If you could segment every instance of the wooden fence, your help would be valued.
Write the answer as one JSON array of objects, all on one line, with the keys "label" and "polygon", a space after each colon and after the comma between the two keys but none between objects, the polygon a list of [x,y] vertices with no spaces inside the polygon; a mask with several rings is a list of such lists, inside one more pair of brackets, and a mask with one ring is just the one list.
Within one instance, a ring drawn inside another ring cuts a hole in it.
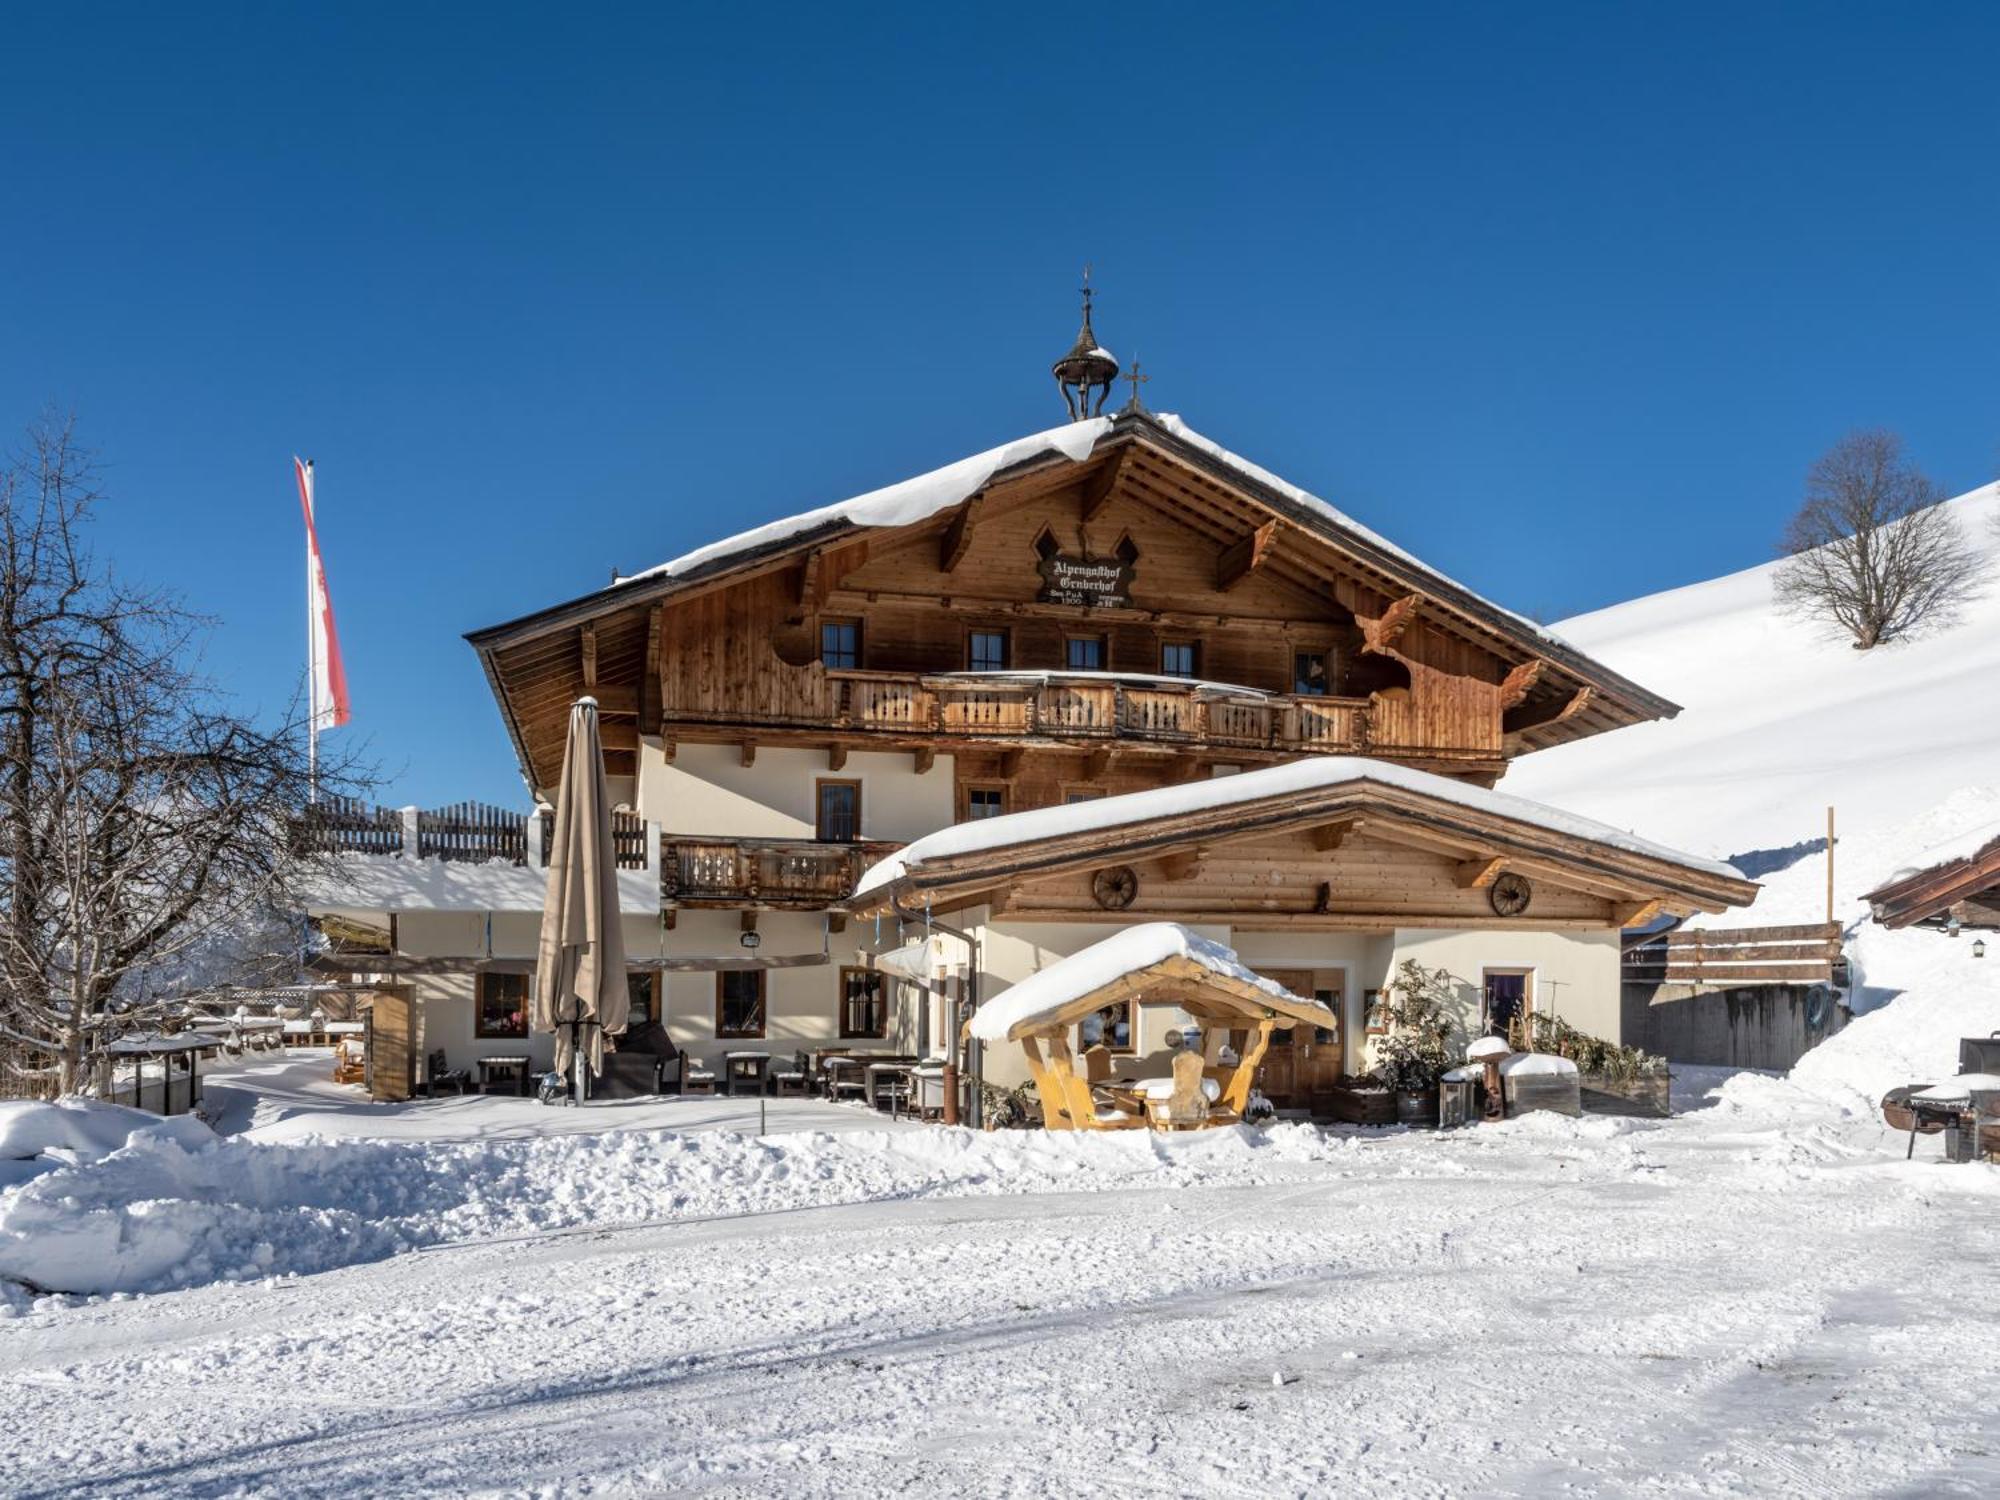
[{"label": "wooden fence", "polygon": [[349,852],[388,855],[399,854],[403,848],[403,822],[398,810],[371,806],[357,799],[329,795],[307,809],[290,827],[291,848],[300,853]]},{"label": "wooden fence", "polygon": [[520,865],[526,862],[526,814],[469,800],[437,810],[418,810],[418,856],[450,862],[480,863],[498,859]]},{"label": "wooden fence", "polygon": [[1771,983],[1806,985],[1830,983],[1842,957],[1841,924],[1837,922],[1728,929],[1676,929],[1625,949],[1622,975],[1627,982],[1685,984],[1714,988]]}]

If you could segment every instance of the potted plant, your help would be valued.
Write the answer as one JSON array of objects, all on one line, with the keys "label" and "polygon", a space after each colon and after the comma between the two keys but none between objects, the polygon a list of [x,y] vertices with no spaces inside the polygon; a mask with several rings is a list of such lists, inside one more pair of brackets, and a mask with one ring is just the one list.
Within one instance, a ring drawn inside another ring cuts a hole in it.
[{"label": "potted plant", "polygon": [[1452,1046],[1453,1021],[1450,1009],[1457,984],[1444,968],[1430,969],[1413,959],[1405,959],[1385,995],[1388,1032],[1377,1041],[1373,1077],[1395,1093],[1398,1122],[1407,1125],[1436,1125],[1439,1112],[1438,1086],[1441,1075],[1458,1061]]}]

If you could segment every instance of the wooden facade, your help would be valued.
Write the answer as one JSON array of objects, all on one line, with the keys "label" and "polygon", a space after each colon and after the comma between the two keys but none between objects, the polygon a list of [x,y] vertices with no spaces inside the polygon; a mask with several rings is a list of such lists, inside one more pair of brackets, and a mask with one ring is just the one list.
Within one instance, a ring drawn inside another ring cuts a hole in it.
[{"label": "wooden facade", "polygon": [[[1110,421],[1084,459],[1051,451],[997,473],[961,501],[902,526],[860,526],[837,514],[768,541],[721,548],[711,561],[633,579],[585,598],[473,635],[531,786],[553,785],[570,701],[588,691],[600,700],[609,771],[635,774],[642,736],[669,758],[685,742],[823,747],[832,768],[852,748],[908,750],[920,768],[939,752],[963,757],[963,779],[1012,784],[1011,810],[1059,800],[1068,782],[1115,791],[1306,754],[1367,754],[1491,785],[1515,753],[1675,712],[1675,708],[1265,476],[1141,412]],[[1060,567],[1116,582],[1092,595],[1057,587]]]}]

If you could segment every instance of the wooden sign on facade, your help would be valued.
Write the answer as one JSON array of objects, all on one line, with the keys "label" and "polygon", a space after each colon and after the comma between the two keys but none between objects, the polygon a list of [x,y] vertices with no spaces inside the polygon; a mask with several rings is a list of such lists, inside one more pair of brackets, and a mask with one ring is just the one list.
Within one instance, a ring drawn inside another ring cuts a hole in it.
[{"label": "wooden sign on facade", "polygon": [[1054,553],[1042,559],[1037,567],[1043,579],[1037,602],[1076,607],[1131,607],[1130,593],[1133,569],[1130,564],[1116,557],[1094,560]]}]

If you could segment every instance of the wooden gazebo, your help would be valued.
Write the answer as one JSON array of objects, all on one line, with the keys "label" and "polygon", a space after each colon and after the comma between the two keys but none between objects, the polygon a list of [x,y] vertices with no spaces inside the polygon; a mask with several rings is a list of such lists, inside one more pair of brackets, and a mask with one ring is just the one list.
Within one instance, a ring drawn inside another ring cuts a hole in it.
[{"label": "wooden gazebo", "polygon": [[[1045,1127],[1052,1130],[1132,1128],[1165,1120],[1180,1127],[1231,1124],[1241,1120],[1272,1032],[1304,1025],[1334,1029],[1339,1022],[1328,1006],[1296,995],[1244,967],[1233,951],[1176,923],[1146,923],[1129,928],[1048,966],[981,1007],[968,1024],[969,1035],[989,1044],[1019,1043],[1040,1100]],[[1202,1024],[1203,1050],[1188,1050],[1173,1059],[1173,1077],[1153,1080],[1150,1087],[1109,1086],[1080,1061],[1072,1039],[1077,1024],[1101,1008],[1125,1002],[1174,1005]],[[1188,1108],[1190,1091],[1207,1106]]]}]

